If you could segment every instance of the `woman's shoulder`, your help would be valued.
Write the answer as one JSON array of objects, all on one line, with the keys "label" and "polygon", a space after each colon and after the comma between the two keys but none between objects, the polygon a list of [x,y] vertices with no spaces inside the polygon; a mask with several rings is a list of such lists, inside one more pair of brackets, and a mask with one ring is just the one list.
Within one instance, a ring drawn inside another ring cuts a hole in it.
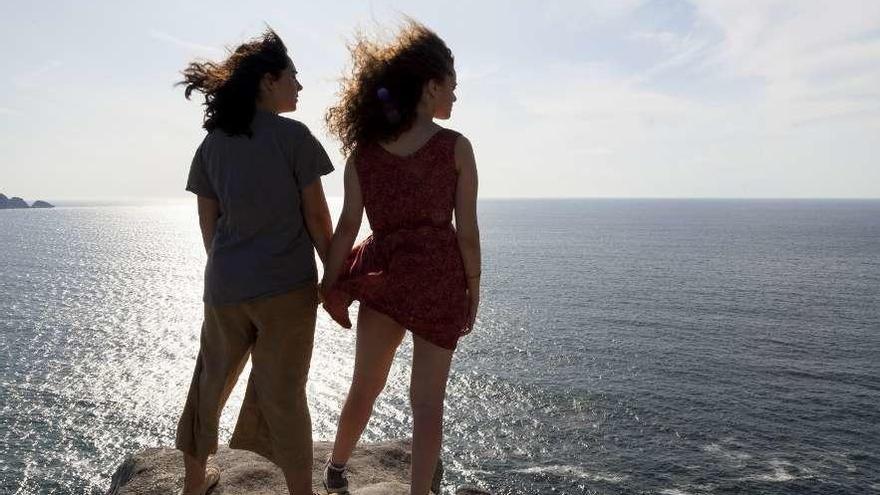
[{"label": "woman's shoulder", "polygon": [[458,154],[464,151],[471,149],[471,143],[465,135],[458,131],[450,128],[441,127],[437,134],[442,134],[446,142],[450,143],[456,154]]},{"label": "woman's shoulder", "polygon": [[474,154],[471,142],[464,134],[451,129],[443,129],[449,133],[451,145],[449,148],[451,151],[451,156],[454,163],[456,172],[460,172],[463,168],[474,162]]},{"label": "woman's shoulder", "polygon": [[270,117],[273,126],[292,138],[303,138],[312,134],[307,125],[297,120],[280,115],[274,114]]},{"label": "woman's shoulder", "polygon": [[454,129],[441,127],[438,132],[443,138],[442,140],[451,145],[451,146],[457,153],[465,149],[470,149],[470,142],[464,134]]},{"label": "woman's shoulder", "polygon": [[437,133],[445,136],[451,139],[456,139],[464,135],[455,129],[439,126],[438,125],[439,129]]},{"label": "woman's shoulder", "polygon": [[279,115],[272,115],[272,129],[276,140],[281,142],[284,147],[290,150],[291,153],[298,153],[298,150],[306,150],[309,152],[314,152],[325,153],[323,144],[313,134],[307,125],[297,120]]}]

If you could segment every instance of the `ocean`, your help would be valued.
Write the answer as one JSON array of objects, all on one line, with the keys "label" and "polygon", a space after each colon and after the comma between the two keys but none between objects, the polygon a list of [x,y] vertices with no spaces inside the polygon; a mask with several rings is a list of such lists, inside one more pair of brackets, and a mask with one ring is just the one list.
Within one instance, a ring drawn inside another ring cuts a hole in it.
[{"label": "ocean", "polygon": [[[496,494],[880,494],[880,200],[588,200],[486,200],[479,203],[484,259],[482,305],[475,332],[460,342],[448,388],[444,451],[446,493],[463,484],[481,485]],[[129,454],[152,446],[171,446],[197,352],[204,259],[193,203],[0,211],[0,492],[11,494],[103,494],[117,465]],[[354,335],[320,313],[309,390],[315,439],[331,439],[352,371]],[[372,441],[409,436],[411,424],[406,398],[412,346],[405,340],[363,439]],[[221,443],[228,439],[245,388],[240,381],[222,416]]]}]

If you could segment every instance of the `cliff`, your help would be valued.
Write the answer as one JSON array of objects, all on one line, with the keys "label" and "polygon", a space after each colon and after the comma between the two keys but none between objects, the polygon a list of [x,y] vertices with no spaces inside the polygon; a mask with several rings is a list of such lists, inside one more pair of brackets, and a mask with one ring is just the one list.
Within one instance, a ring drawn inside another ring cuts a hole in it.
[{"label": "cliff", "polygon": [[[349,481],[352,495],[409,495],[409,485],[410,445],[408,441],[393,441],[361,445],[355,451],[349,463]],[[136,454],[126,459],[118,468],[113,476],[108,495],[163,495],[177,492],[182,485],[183,476],[182,453],[172,448],[152,448]],[[276,466],[264,458],[248,451],[234,450],[222,445],[211,461],[221,469],[221,481],[211,493],[217,495],[287,493],[283,474]],[[314,490],[318,493],[325,493],[321,481],[321,471],[332,446],[332,442],[314,442]],[[472,487],[460,487],[455,495],[489,495],[488,492]],[[436,471],[434,481],[435,491],[439,491],[443,471],[441,463]]]}]

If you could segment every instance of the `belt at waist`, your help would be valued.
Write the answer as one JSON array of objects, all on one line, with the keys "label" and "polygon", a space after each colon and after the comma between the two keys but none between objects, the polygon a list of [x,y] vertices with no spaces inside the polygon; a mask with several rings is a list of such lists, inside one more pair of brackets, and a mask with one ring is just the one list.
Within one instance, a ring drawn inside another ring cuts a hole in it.
[{"label": "belt at waist", "polygon": [[444,234],[454,234],[455,231],[451,223],[442,225],[424,225],[410,226],[392,229],[374,230],[372,235],[375,240],[380,241],[391,238],[398,237]]}]

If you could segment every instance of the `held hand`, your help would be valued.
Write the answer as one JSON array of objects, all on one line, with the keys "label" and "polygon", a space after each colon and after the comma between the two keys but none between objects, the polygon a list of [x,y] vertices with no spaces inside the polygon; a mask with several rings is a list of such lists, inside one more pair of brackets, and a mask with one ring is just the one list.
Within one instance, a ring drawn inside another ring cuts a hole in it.
[{"label": "held hand", "polygon": [[326,279],[322,279],[317,286],[318,290],[319,302],[323,304],[326,302],[326,298],[329,287],[327,283],[326,284]]},{"label": "held hand", "polygon": [[469,305],[467,323],[466,329],[462,331],[461,336],[467,335],[472,332],[478,310],[480,299],[478,291],[472,291],[468,290]]},{"label": "held hand", "polygon": [[327,286],[326,280],[323,280],[320,285],[320,297],[324,310],[342,327],[348,329],[353,328],[348,313],[348,306],[351,300],[345,301],[346,296],[338,291],[331,290],[333,285]]}]

